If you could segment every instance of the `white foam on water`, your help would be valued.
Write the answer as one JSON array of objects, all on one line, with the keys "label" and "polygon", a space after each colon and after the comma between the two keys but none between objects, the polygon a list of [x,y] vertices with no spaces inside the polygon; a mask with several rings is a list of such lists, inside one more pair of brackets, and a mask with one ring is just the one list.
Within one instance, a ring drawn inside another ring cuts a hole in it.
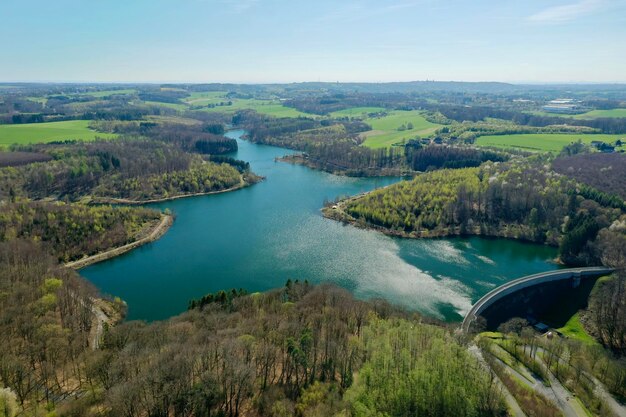
[{"label": "white foam on water", "polygon": [[496,262],[490,258],[482,255],[475,255],[477,258],[486,263],[490,265],[496,265]]},{"label": "white foam on water", "polygon": [[450,241],[438,240],[430,240],[421,245],[421,248],[431,256],[437,259],[450,263],[454,263],[458,265],[469,265],[470,263],[465,257],[463,251],[455,247]]}]

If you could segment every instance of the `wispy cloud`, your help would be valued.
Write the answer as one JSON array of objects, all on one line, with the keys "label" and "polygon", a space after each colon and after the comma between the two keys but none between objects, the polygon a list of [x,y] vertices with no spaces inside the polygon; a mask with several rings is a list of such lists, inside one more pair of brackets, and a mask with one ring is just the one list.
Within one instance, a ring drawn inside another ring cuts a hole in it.
[{"label": "wispy cloud", "polygon": [[604,6],[605,2],[604,0],[581,0],[577,2],[559,6],[555,6],[547,8],[533,15],[529,16],[528,20],[532,22],[552,24],[571,21],[594,12]]}]

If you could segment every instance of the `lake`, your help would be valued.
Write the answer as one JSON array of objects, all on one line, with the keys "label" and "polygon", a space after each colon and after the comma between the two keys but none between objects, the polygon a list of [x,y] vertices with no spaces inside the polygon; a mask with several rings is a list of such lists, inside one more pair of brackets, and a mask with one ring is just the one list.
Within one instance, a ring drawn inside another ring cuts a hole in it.
[{"label": "lake", "polygon": [[496,286],[520,276],[558,268],[551,260],[557,255],[554,248],[501,239],[461,238],[426,240],[405,240],[344,225],[322,217],[320,211],[324,201],[367,191],[396,182],[399,178],[353,178],[338,176],[274,160],[292,151],[276,147],[255,144],[239,139],[244,131],[230,131],[227,136],[238,139],[239,149],[235,157],[250,162],[252,171],[267,178],[263,182],[234,192],[174,200],[148,206],[159,209],[169,208],[176,216],[175,224],[162,238],[123,255],[81,270],[81,274],[96,285],[103,293],[118,296],[128,303],[128,319],[158,320],[170,317],[185,310],[189,300],[220,289],[243,288],[251,292],[283,286],[288,279],[307,280],[312,283],[330,282],[348,289],[358,298],[382,297],[393,303],[448,321],[460,320],[476,300]]}]

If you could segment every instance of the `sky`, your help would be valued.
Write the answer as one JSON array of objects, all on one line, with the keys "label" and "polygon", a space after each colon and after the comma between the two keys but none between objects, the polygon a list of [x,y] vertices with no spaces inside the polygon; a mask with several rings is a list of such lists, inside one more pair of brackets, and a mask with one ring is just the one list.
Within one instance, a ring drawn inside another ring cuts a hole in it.
[{"label": "sky", "polygon": [[421,80],[492,81],[531,83],[626,82],[626,0],[308,0],[0,0],[0,39],[4,40],[0,53],[0,81],[117,82],[215,82],[260,83],[313,81],[376,82]]}]

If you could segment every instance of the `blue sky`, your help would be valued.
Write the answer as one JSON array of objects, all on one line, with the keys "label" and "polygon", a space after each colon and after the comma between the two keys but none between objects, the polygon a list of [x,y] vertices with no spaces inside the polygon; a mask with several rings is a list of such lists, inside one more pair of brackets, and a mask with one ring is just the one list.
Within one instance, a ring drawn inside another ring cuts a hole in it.
[{"label": "blue sky", "polygon": [[626,0],[380,0],[376,1],[222,0],[0,0],[0,38],[4,40],[0,55],[0,81],[199,82],[389,81],[444,80],[531,82],[626,82]]}]

